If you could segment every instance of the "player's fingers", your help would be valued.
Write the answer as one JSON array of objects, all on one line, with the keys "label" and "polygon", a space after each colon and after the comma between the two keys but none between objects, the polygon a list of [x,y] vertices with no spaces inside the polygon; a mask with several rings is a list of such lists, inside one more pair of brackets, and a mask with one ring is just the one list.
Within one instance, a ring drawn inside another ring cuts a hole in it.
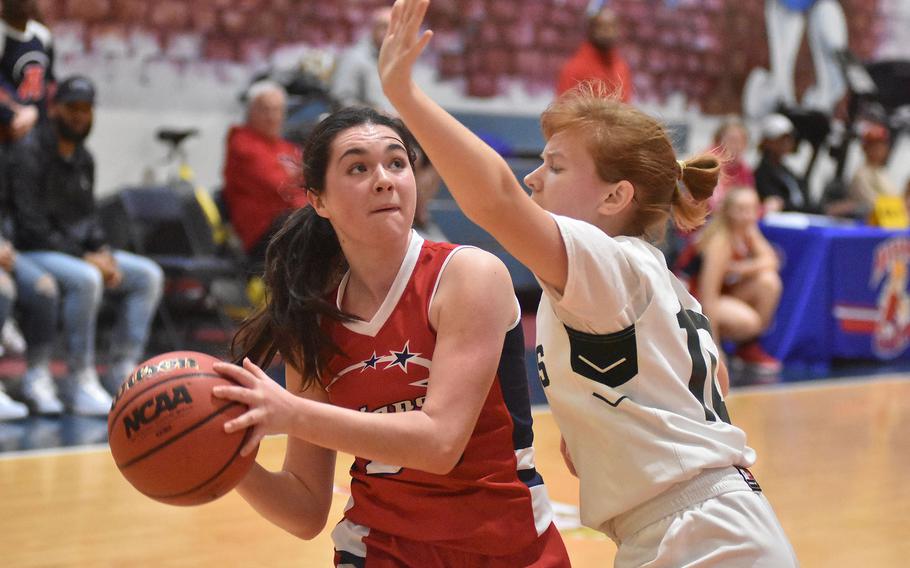
[{"label": "player's fingers", "polygon": [[420,26],[423,24],[424,20],[429,4],[429,0],[420,0],[415,7],[414,21],[415,28],[416,26],[415,33],[419,30]]},{"label": "player's fingers", "polygon": [[256,425],[259,421],[259,417],[261,413],[256,409],[248,411],[236,418],[225,423],[224,426],[225,433],[232,433]]},{"label": "player's fingers", "polygon": [[572,475],[577,477],[577,474],[571,456],[564,438],[561,438],[560,446],[560,450],[563,458],[568,470]]},{"label": "player's fingers", "polygon": [[411,41],[418,33],[428,2],[425,0],[411,0],[406,3],[405,12],[403,20],[403,31],[407,40]]},{"label": "player's fingers", "polygon": [[257,427],[252,432],[241,450],[241,456],[247,456],[254,452],[264,437],[264,432],[262,428]]},{"label": "player's fingers", "polygon": [[222,362],[217,362],[213,364],[213,369],[220,374],[228,378],[233,379],[242,385],[247,386],[251,386],[257,383],[256,377],[251,373],[242,367],[233,364]]},{"label": "player's fingers", "polygon": [[246,387],[236,386],[230,386],[220,385],[212,387],[212,394],[217,398],[225,399],[243,403],[248,405],[252,400],[252,391]]},{"label": "player's fingers", "polygon": [[390,37],[398,31],[401,23],[401,13],[402,9],[401,4],[401,0],[396,0],[393,5],[390,17],[390,24],[385,37]]},{"label": "player's fingers", "polygon": [[269,380],[270,378],[263,370],[263,369],[254,363],[247,357],[243,361],[243,368],[250,372],[255,378],[262,380]]},{"label": "player's fingers", "polygon": [[432,30],[426,30],[422,35],[415,49],[416,54],[418,55],[423,52],[423,51],[429,43],[432,38],[433,34]]}]

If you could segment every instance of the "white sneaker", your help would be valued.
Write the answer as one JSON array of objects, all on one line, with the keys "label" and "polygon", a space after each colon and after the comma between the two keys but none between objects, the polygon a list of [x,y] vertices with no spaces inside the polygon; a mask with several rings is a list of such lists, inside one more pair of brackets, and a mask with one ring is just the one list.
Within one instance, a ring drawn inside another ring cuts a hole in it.
[{"label": "white sneaker", "polygon": [[10,398],[4,390],[2,384],[0,384],[0,421],[13,420],[24,418],[28,415],[28,409],[26,405]]},{"label": "white sneaker", "polygon": [[96,371],[92,368],[87,368],[74,373],[61,384],[61,393],[70,411],[75,414],[90,416],[105,416],[109,413],[112,403],[112,398],[101,385]]},{"label": "white sneaker", "polygon": [[6,352],[19,355],[25,353],[27,346],[24,337],[15,320],[8,318],[4,323],[0,332],[0,342]]},{"label": "white sneaker", "polygon": [[47,367],[36,367],[27,370],[22,379],[21,390],[21,396],[35,414],[44,415],[51,415],[63,413],[63,405],[58,397],[55,383]]}]

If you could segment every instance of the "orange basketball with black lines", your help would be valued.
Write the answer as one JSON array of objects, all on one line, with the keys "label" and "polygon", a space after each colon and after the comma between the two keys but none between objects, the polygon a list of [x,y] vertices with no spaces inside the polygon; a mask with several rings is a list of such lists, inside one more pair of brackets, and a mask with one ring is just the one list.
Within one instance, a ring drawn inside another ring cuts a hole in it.
[{"label": "orange basketball with black lines", "polygon": [[124,476],[135,488],[148,497],[172,505],[199,505],[216,499],[234,488],[246,474],[254,461],[256,452],[241,457],[240,452],[249,434],[249,429],[228,434],[223,427],[226,422],[243,414],[248,407],[239,403],[213,397],[213,386],[237,384],[233,380],[219,375],[212,366],[218,359],[207,354],[190,351],[174,351],[155,356],[137,366],[124,381],[115,397],[108,418],[109,444],[114,461]]}]

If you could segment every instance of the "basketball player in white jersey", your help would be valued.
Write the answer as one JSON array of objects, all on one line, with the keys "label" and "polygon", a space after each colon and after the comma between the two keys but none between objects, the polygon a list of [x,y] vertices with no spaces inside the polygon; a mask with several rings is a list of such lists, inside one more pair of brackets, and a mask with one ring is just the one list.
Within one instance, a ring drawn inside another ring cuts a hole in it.
[{"label": "basketball player in white jersey", "polygon": [[533,195],[526,194],[503,159],[431,100],[412,80],[412,66],[433,35],[419,32],[429,0],[397,0],[380,59],[380,73],[386,94],[426,151],[464,212],[533,272],[545,290],[538,310],[537,367],[581,488],[582,522],[609,535],[619,546],[615,566],[658,566],[789,567],[797,564],[793,550],[766,498],[747,469],[756,460],[743,432],[729,422],[717,376],[726,372],[700,306],[667,269],[663,255],[646,241],[663,227],[669,213],[684,229],[701,224],[720,166],[710,155],[678,163],[663,126],[632,107],[602,96],[590,84],[559,99],[541,117],[546,143],[542,165],[525,179]]}]

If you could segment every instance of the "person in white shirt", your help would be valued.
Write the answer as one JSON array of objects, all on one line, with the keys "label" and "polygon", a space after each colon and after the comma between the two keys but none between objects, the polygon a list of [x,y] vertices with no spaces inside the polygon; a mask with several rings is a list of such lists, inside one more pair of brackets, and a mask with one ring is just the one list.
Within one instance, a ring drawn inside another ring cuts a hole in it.
[{"label": "person in white shirt", "polygon": [[385,93],[427,153],[464,213],[534,273],[544,290],[537,315],[537,348],[539,375],[562,435],[566,462],[579,478],[582,522],[609,535],[619,546],[614,566],[664,566],[785,567],[798,565],[795,554],[770,505],[747,468],[757,459],[742,430],[730,424],[721,389],[726,373],[700,305],[668,270],[663,255],[647,241],[662,231],[669,214],[683,229],[700,225],[719,173],[718,159],[709,155],[678,163],[664,126],[635,108],[604,96],[606,86],[586,84],[559,98],[541,117],[546,142],[542,165],[524,179],[533,194],[529,197],[502,158],[429,98],[412,80],[412,66],[433,35],[419,32],[429,0],[397,0],[379,60],[379,69]]},{"label": "person in white shirt", "polygon": [[372,13],[370,31],[357,42],[341,53],[331,81],[331,94],[344,106],[364,105],[386,113],[393,110],[389,102],[383,94],[377,71],[377,59],[380,47],[389,24],[391,9],[386,6],[377,9]]},{"label": "person in white shirt", "polygon": [[898,187],[889,177],[886,168],[891,149],[890,144],[890,134],[887,128],[879,124],[871,123],[864,126],[861,135],[862,147],[866,162],[860,166],[851,180],[849,194],[855,203],[855,211],[859,216],[866,215],[873,210],[879,197],[886,196],[902,196]]}]

